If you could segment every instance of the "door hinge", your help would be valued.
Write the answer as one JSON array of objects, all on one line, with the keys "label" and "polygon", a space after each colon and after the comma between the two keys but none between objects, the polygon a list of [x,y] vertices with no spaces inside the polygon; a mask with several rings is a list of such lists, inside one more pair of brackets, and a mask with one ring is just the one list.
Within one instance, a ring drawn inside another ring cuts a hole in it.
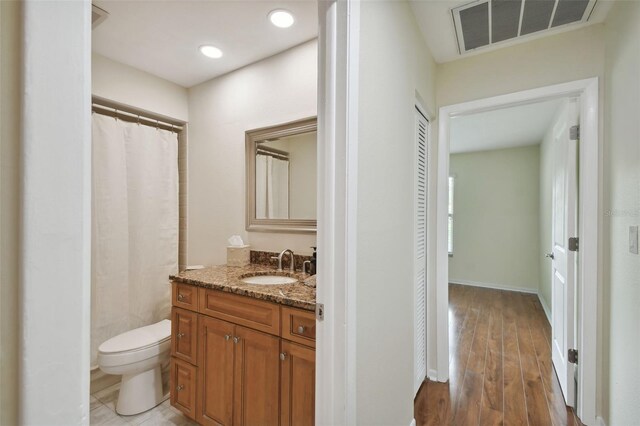
[{"label": "door hinge", "polygon": [[570,237],[568,241],[568,248],[570,251],[577,252],[579,249],[579,238],[577,237]]},{"label": "door hinge", "polygon": [[579,125],[575,125],[570,128],[570,140],[579,140],[580,136],[580,127]]},{"label": "door hinge", "polygon": [[573,364],[577,364],[578,362],[578,350],[576,349],[569,349],[568,352],[568,362],[572,363]]},{"label": "door hinge", "polygon": [[316,306],[316,319],[320,321],[322,321],[324,318],[324,304],[320,303],[317,303]]}]

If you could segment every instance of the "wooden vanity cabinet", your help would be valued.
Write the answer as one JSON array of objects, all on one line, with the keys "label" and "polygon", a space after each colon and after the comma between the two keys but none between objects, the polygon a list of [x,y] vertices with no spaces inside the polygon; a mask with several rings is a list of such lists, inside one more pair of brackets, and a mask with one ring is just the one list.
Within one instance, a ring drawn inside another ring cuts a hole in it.
[{"label": "wooden vanity cabinet", "polygon": [[197,398],[197,367],[172,356],[170,370],[170,381],[171,393],[170,397],[171,405],[182,411],[184,415],[192,419],[196,420]]},{"label": "wooden vanity cabinet", "polygon": [[198,317],[197,313],[176,307],[172,307],[172,332],[171,347],[171,355],[195,365],[197,354],[197,325]]},{"label": "wooden vanity cabinet", "polygon": [[238,340],[236,344],[235,365],[234,425],[254,425],[275,426],[279,425],[280,357],[280,338],[239,326],[236,326],[235,334]]},{"label": "wooden vanity cabinet", "polygon": [[199,352],[198,363],[199,371],[197,421],[203,425],[233,425],[234,377],[234,347],[233,338],[235,326],[228,322],[201,315],[199,319]]},{"label": "wooden vanity cabinet", "polygon": [[[172,318],[171,404],[189,417],[204,425],[228,426],[253,425],[313,425],[315,413],[315,316],[313,312],[287,307],[264,301],[208,289],[191,287],[180,294],[190,294],[189,309],[175,307],[175,296]],[[186,330],[192,331],[195,339],[186,345]],[[194,303],[191,290],[196,290],[198,301]],[[174,295],[178,294],[174,283]],[[179,332],[185,334],[178,339]]]},{"label": "wooden vanity cabinet", "polygon": [[295,343],[282,340],[282,349],[281,386],[280,390],[281,398],[281,426],[313,425],[315,417],[315,350]]}]

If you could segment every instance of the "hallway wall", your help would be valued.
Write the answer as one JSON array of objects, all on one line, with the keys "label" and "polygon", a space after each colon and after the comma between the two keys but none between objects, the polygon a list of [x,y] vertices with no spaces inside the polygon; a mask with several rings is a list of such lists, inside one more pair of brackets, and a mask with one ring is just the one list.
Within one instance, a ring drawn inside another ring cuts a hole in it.
[{"label": "hallway wall", "polygon": [[455,154],[450,155],[450,175],[454,177],[454,203],[453,256],[449,258],[449,282],[454,283],[476,285],[537,293],[539,280],[540,234],[539,223],[540,145],[533,145],[524,147]]},{"label": "hallway wall", "polygon": [[437,92],[438,107],[509,93],[592,77],[604,76],[604,25],[598,24],[581,29],[552,36],[478,55],[445,63],[438,65]]},{"label": "hallway wall", "polygon": [[358,424],[375,425],[409,425],[413,418],[414,319],[413,315],[414,293],[413,261],[414,181],[415,145],[415,97],[421,97],[428,112],[435,110],[435,64],[421,36],[409,5],[405,2],[361,2],[360,30],[358,124],[358,174],[356,294],[356,420]]},{"label": "hallway wall", "polygon": [[605,230],[604,239],[605,247],[604,296],[605,316],[603,324],[603,387],[603,417],[609,426],[637,424],[640,417],[640,365],[637,355],[640,350],[640,256],[629,252],[629,226],[640,225],[640,39],[640,3],[635,1],[620,1],[615,4],[606,22],[605,117],[604,157],[605,165],[605,199],[604,212]]}]

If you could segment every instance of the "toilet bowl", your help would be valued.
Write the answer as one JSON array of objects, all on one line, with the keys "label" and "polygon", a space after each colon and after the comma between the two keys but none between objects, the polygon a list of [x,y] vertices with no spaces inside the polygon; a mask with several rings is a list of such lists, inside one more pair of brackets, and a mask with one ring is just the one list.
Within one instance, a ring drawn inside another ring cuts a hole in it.
[{"label": "toilet bowl", "polygon": [[122,380],[115,412],[124,415],[134,415],[150,409],[163,402],[161,367],[168,361],[169,357],[171,330],[171,320],[164,320],[154,324],[129,331],[109,339],[100,345],[98,351],[98,364],[100,369],[107,374],[122,375]]}]

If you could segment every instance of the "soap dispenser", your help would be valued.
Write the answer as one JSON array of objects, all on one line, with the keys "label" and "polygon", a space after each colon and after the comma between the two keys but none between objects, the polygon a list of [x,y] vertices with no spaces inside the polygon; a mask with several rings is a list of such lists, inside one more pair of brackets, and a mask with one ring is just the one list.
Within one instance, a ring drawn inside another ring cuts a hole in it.
[{"label": "soap dispenser", "polygon": [[312,245],[313,252],[311,260],[310,272],[310,275],[315,275],[317,270],[317,247],[313,246]]}]

